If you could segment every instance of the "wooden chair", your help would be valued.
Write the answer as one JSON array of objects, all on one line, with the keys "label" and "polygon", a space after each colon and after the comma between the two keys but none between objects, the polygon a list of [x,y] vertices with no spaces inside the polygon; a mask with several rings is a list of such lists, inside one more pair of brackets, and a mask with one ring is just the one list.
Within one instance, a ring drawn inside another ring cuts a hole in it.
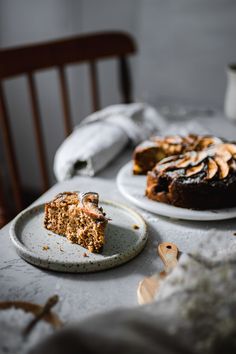
[{"label": "wooden chair", "polygon": [[19,173],[9,119],[7,106],[2,83],[6,80],[16,76],[25,75],[27,80],[33,120],[35,138],[42,182],[42,191],[48,190],[49,184],[49,179],[46,165],[44,141],[42,131],[40,112],[36,85],[34,75],[36,71],[53,68],[57,68],[64,119],[64,128],[66,137],[72,130],[67,85],[65,70],[66,65],[74,63],[88,63],[90,72],[91,94],[92,95],[93,111],[98,110],[100,106],[96,63],[99,60],[111,58],[117,58],[119,66],[119,85],[123,103],[128,103],[132,101],[132,90],[127,56],[136,53],[136,47],[134,41],[128,34],[121,32],[105,32],[86,35],[81,35],[69,38],[24,46],[4,49],[0,50],[0,123],[6,158],[15,204],[16,210],[19,211],[23,208],[23,201],[21,181]]}]

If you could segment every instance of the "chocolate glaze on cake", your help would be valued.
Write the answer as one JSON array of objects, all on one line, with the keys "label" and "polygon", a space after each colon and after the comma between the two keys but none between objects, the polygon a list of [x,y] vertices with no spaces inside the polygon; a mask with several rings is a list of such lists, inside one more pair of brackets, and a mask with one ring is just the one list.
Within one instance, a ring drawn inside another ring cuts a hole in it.
[{"label": "chocolate glaze on cake", "polygon": [[176,155],[163,159],[156,165],[152,171],[148,172],[147,179],[146,195],[150,199],[186,208],[199,209],[215,209],[236,206],[236,145],[231,143],[220,143],[199,151],[189,151],[181,155]]}]

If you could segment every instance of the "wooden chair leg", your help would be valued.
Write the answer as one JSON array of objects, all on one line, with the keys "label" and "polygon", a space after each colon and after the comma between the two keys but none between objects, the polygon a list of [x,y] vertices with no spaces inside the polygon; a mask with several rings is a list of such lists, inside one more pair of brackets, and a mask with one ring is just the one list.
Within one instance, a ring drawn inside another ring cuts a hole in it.
[{"label": "wooden chair leg", "polygon": [[5,198],[1,182],[0,180],[0,228],[2,228],[10,219],[10,213],[8,209],[7,204],[5,200]]},{"label": "wooden chair leg", "polygon": [[122,97],[122,102],[125,103],[130,103],[133,101],[132,94],[132,90],[131,77],[130,73],[129,64],[126,57],[120,57],[119,63],[120,81],[120,89]]},{"label": "wooden chair leg", "polygon": [[20,186],[21,186],[19,170],[18,169],[15,151],[14,152],[13,142],[10,125],[7,109],[4,97],[1,82],[0,85],[0,126],[3,139],[3,142],[6,154],[6,159],[9,171],[10,179],[12,187],[16,210],[19,211],[21,210],[23,206],[21,190]]}]

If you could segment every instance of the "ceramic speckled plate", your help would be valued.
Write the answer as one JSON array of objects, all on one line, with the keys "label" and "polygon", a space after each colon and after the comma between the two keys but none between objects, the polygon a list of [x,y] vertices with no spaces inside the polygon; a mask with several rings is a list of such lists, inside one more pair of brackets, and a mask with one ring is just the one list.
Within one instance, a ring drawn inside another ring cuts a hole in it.
[{"label": "ceramic speckled plate", "polygon": [[140,175],[133,175],[132,170],[132,161],[121,168],[118,174],[117,179],[117,184],[120,191],[127,199],[139,207],[156,214],[173,218],[188,220],[206,221],[217,220],[230,219],[236,217],[236,208],[232,208],[211,210],[207,210],[201,211],[188,209],[172,206],[167,204],[154,201],[150,200],[145,196],[146,180],[146,176]]},{"label": "ceramic speckled plate", "polygon": [[[71,244],[65,237],[57,235],[45,229],[43,225],[44,213],[44,204],[26,209],[22,212],[13,220],[10,230],[10,236],[18,254],[28,262],[40,267],[62,272],[87,272],[103,270],[117,266],[130,260],[141,252],[147,240],[147,232],[145,222],[141,216],[131,209],[123,205],[108,201],[99,202],[104,209],[108,217],[112,219],[107,225],[106,234],[106,242],[101,253],[97,254],[91,253],[86,249],[76,244]],[[139,225],[138,229],[133,228],[134,224]],[[86,252],[87,257],[83,256]]]}]

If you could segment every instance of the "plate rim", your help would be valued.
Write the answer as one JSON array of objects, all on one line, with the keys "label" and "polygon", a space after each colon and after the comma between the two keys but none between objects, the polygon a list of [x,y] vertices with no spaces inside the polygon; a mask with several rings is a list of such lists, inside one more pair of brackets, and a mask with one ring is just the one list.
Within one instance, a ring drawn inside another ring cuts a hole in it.
[{"label": "plate rim", "polygon": [[[141,222],[143,230],[142,234],[139,234],[140,241],[135,248],[135,252],[128,252],[121,254],[115,254],[111,256],[105,258],[98,261],[91,260],[86,263],[74,262],[69,262],[61,261],[57,259],[48,261],[50,259],[46,256],[38,255],[33,252],[26,247],[19,239],[17,235],[16,228],[19,221],[26,215],[30,212],[34,213],[35,210],[44,208],[46,202],[30,206],[22,211],[12,220],[9,231],[11,241],[18,255],[26,261],[32,264],[41,268],[48,269],[59,272],[81,273],[88,272],[95,272],[108,269],[113,268],[127,262],[132,259],[136,257],[143,249],[148,239],[147,224],[145,220],[142,215],[128,206],[124,204],[117,202],[109,200],[105,200],[101,199],[99,203],[110,205],[121,209],[126,210]],[[117,259],[118,256],[119,262],[116,263],[109,266],[107,263],[112,260]],[[93,269],[93,265],[94,267],[98,263],[102,264],[97,270]],[[85,247],[84,250],[86,252],[88,251]],[[75,270],[74,267],[79,268]],[[63,270],[59,267],[63,267]],[[69,269],[73,267],[73,270]],[[83,268],[82,266],[87,266]],[[92,268],[91,270],[88,268]]]},{"label": "plate rim", "polygon": [[[125,189],[121,180],[129,168],[131,171],[132,161],[131,160],[122,166],[118,173],[116,178],[117,186],[119,190],[124,197],[135,205],[142,209],[157,215],[168,217],[174,219],[186,220],[191,221],[216,221],[223,220],[232,219],[236,217],[236,207],[220,209],[202,210],[197,210],[182,208],[167,204],[156,201],[150,200],[148,199],[144,201],[150,203],[150,207],[146,207],[142,201],[131,195],[127,193]],[[156,206],[164,207],[168,210],[166,212],[162,210],[158,211],[152,208],[152,203],[155,203]],[[186,210],[188,212],[187,216],[179,215],[180,211],[182,215],[183,210]],[[233,215],[231,214],[226,215],[231,211],[235,213]],[[135,177],[141,177],[141,175],[133,175],[135,179]],[[143,174],[142,177],[146,177]],[[169,209],[170,213],[167,213]],[[206,213],[204,216],[204,212]]]}]

